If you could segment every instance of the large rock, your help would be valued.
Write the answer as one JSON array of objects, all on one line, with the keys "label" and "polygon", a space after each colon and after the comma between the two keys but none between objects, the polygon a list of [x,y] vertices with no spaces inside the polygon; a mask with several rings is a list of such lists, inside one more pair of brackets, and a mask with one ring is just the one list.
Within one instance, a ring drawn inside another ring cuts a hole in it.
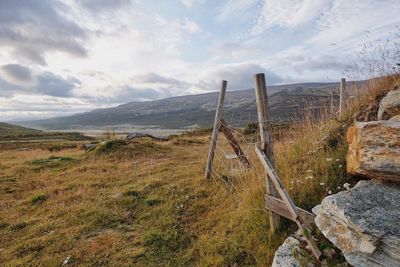
[{"label": "large rock", "polygon": [[374,121],[372,122],[357,122],[354,126],[350,127],[347,133],[347,140],[349,144],[348,152],[346,157],[347,163],[347,171],[352,174],[357,175],[362,175],[370,178],[388,180],[400,182],[400,121]]},{"label": "large rock", "polygon": [[396,115],[400,114],[400,89],[396,89],[396,90],[389,91],[387,95],[381,100],[378,112],[378,120],[387,120]]},{"label": "large rock", "polygon": [[397,115],[389,119],[391,121],[400,121],[400,114],[398,115]]},{"label": "large rock", "polygon": [[315,207],[312,211],[317,215],[315,220],[316,224],[323,234],[335,245],[342,251],[347,261],[354,266],[382,266],[389,267],[400,266],[400,190],[398,186],[386,185],[379,181],[368,180],[370,181],[360,181],[354,188],[326,197],[321,204]]},{"label": "large rock", "polygon": [[275,253],[274,259],[273,260],[272,267],[281,267],[285,266],[290,267],[302,267],[301,263],[293,256],[297,253],[295,252],[300,250],[300,242],[296,239],[292,237],[288,237],[278,249]]}]

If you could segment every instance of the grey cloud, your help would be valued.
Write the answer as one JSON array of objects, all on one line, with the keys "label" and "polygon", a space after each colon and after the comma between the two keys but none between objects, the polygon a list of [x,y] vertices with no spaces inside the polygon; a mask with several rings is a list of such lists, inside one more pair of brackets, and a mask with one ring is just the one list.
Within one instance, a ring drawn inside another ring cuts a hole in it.
[{"label": "grey cloud", "polygon": [[157,83],[169,85],[177,85],[181,86],[183,85],[187,85],[185,82],[175,79],[162,76],[158,74],[154,73],[145,73],[147,74],[138,75],[134,77],[133,76],[133,81],[140,83]]},{"label": "grey cloud", "polygon": [[214,78],[210,79],[201,81],[200,86],[204,89],[209,91],[213,91],[218,90],[221,80],[227,80],[229,90],[239,90],[253,88],[253,75],[259,73],[266,73],[267,84],[275,84],[283,82],[283,78],[273,72],[267,70],[260,65],[256,64],[241,64],[239,65],[225,66],[210,75]]},{"label": "grey cloud", "polygon": [[130,86],[126,86],[128,87],[123,88],[117,95],[118,98],[124,102],[128,99],[130,99],[130,101],[145,101],[157,99],[167,97],[169,96],[169,93],[165,91],[149,88],[135,88]]},{"label": "grey cloud", "polygon": [[80,81],[72,77],[64,78],[53,73],[49,72],[45,72],[35,75],[29,68],[16,64],[9,64],[1,67],[0,84],[0,96],[5,97],[10,97],[18,93],[22,93],[46,95],[60,97],[69,97],[73,96],[73,89],[77,87],[80,83]]},{"label": "grey cloud", "polygon": [[73,96],[72,91],[80,82],[76,78],[71,78],[65,79],[62,77],[49,72],[46,72],[38,76],[38,83],[36,87],[37,93],[51,96],[62,97],[69,97]]},{"label": "grey cloud", "polygon": [[77,0],[78,3],[83,7],[94,12],[107,11],[113,11],[113,10],[130,4],[132,2],[129,0]]},{"label": "grey cloud", "polygon": [[108,90],[112,90],[113,94],[109,96],[100,95],[92,96],[84,96],[84,98],[92,103],[111,104],[121,104],[130,102],[135,101],[147,101],[159,99],[168,97],[173,96],[169,90],[156,89],[152,88],[138,88],[131,86],[125,86],[117,90],[114,88],[108,88]]},{"label": "grey cloud", "polygon": [[327,71],[331,70],[336,71],[344,71],[345,67],[345,63],[341,62],[337,57],[328,55],[320,55],[322,56],[315,57],[293,56],[289,58],[284,58],[285,65],[292,66],[293,70],[300,74],[304,73],[306,71]]},{"label": "grey cloud", "polygon": [[16,1],[0,1],[0,46],[13,48],[16,58],[23,58],[42,65],[46,64],[44,54],[49,51],[62,51],[77,56],[81,57],[85,56],[87,52],[83,44],[86,38],[86,32],[78,25],[61,14],[67,12],[68,8],[62,2],[46,0],[35,1],[27,0],[20,0]]},{"label": "grey cloud", "polygon": [[0,97],[11,97],[17,92],[25,91],[24,89],[18,86],[12,84],[6,81],[0,77]]},{"label": "grey cloud", "polygon": [[309,60],[306,64],[304,64],[305,67],[311,70],[339,70],[343,71],[345,66],[345,64],[338,62],[336,58],[329,56],[325,56],[327,57],[322,57],[318,59],[313,59]]},{"label": "grey cloud", "polygon": [[[98,95],[87,95],[82,97],[93,103],[119,104],[134,101],[146,101],[160,99],[170,97],[176,95],[182,95],[186,90],[190,88],[191,84],[183,81],[168,77],[163,76],[156,73],[145,73],[145,74],[133,76],[130,81],[135,85],[127,84],[118,88],[112,87],[105,88],[104,92]],[[112,95],[109,93],[112,92]]]},{"label": "grey cloud", "polygon": [[0,67],[1,71],[5,77],[5,79],[17,84],[33,82],[33,77],[32,73],[30,69],[25,67],[18,64],[8,64]]}]

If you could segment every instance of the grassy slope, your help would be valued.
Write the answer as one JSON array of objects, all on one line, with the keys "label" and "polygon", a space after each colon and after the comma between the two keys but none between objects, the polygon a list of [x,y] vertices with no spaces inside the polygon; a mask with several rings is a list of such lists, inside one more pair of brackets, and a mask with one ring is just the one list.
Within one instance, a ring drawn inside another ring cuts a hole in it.
[{"label": "grassy slope", "polygon": [[38,134],[42,132],[39,130],[24,127],[10,124],[6,123],[0,122],[0,137],[11,136],[16,136],[32,134]]},{"label": "grassy slope", "polygon": [[[199,265],[204,266],[224,266],[234,264],[264,266],[270,264],[275,249],[292,229],[293,225],[285,226],[280,234],[272,235],[268,233],[268,216],[263,208],[263,179],[259,167],[244,173],[233,172],[226,163],[216,164],[215,180],[207,181],[203,180],[203,170],[208,144],[208,135],[178,137],[166,143],[156,143],[144,140],[128,146],[106,147],[102,150],[85,155],[77,149],[51,152],[36,148],[30,151],[0,151],[0,208],[2,212],[0,216],[0,265],[60,265],[69,254],[74,263],[86,265],[152,265],[175,266]],[[303,164],[292,178],[285,179],[285,183],[299,205],[309,208],[327,192],[326,186],[320,186],[319,181],[330,182],[317,167]],[[316,179],[309,182],[310,191],[304,192],[290,182],[300,177],[303,181],[309,167],[315,169]],[[277,158],[284,157],[285,144],[277,143]],[[333,173],[341,173],[336,163],[327,169]],[[290,160],[300,160],[304,145],[299,144],[299,155]],[[324,153],[318,164],[329,165]],[[252,162],[256,162],[252,149],[248,151]],[[228,150],[227,144],[221,141],[220,146]],[[217,163],[223,161],[220,153],[216,159]],[[343,161],[342,150],[339,155],[332,153]],[[277,166],[283,170],[283,163]]]},{"label": "grassy slope", "polygon": [[[70,254],[75,263],[89,265],[107,264],[130,265],[184,265],[190,263],[198,263],[202,265],[212,265],[247,260],[247,256],[237,241],[237,224],[242,224],[235,214],[236,204],[223,187],[214,182],[204,181],[202,176],[204,157],[207,148],[205,137],[200,137],[196,144],[182,139],[166,144],[144,143],[121,149],[118,154],[94,155],[84,158],[81,151],[74,150],[52,153],[38,149],[30,151],[8,151],[0,152],[0,191],[1,226],[0,233],[0,265],[8,264],[13,265],[32,263],[36,265],[58,265]],[[50,155],[65,157],[47,159]]]},{"label": "grassy slope", "polygon": [[65,140],[74,141],[87,140],[92,139],[85,136],[80,133],[76,132],[46,132],[39,130],[24,127],[0,122],[0,141],[17,141],[52,140]]}]

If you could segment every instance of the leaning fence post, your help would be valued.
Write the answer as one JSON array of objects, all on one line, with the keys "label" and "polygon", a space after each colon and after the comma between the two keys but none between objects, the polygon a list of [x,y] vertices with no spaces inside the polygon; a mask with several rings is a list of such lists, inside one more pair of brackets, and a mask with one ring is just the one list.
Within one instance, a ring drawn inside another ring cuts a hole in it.
[{"label": "leaning fence post", "polygon": [[220,125],[220,119],[222,114],[223,106],[227,85],[227,81],[223,80],[221,84],[220,94],[219,97],[215,116],[215,120],[214,122],[212,135],[209,150],[207,163],[205,171],[205,178],[208,179],[210,178],[212,170],[212,165],[215,153],[216,143],[217,145],[218,132]]},{"label": "leaning fence post", "polygon": [[345,111],[346,107],[345,98],[346,84],[345,78],[341,78],[340,87],[340,95],[339,112],[339,116],[341,119]]},{"label": "leaning fence post", "polygon": [[[263,73],[255,74],[254,78],[256,95],[256,99],[258,118],[260,131],[261,141],[261,148],[265,153],[272,164],[274,165],[274,161],[273,142],[271,134],[269,130],[270,126],[268,111],[268,103],[267,90],[265,76]],[[280,197],[267,173],[266,174],[266,194],[276,197]],[[278,214],[271,212],[270,221],[270,230],[274,233],[279,226],[281,218]]]}]

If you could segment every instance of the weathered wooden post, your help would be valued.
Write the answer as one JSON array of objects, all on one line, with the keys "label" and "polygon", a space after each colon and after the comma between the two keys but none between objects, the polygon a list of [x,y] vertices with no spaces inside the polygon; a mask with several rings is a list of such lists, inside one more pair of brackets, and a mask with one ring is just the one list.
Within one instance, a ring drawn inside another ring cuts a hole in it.
[{"label": "weathered wooden post", "polygon": [[[267,90],[265,76],[262,72],[254,76],[257,109],[259,125],[261,140],[261,148],[265,153],[272,165],[274,166],[274,161],[273,142],[272,137],[270,131],[270,124],[268,110],[268,103]],[[274,186],[270,178],[266,172],[266,191],[269,196],[280,197]],[[278,214],[271,212],[270,221],[270,230],[274,233],[279,226],[281,218]]]},{"label": "weathered wooden post", "polygon": [[345,82],[346,84],[345,78],[342,78],[340,84],[340,95],[339,112],[339,116],[341,119],[345,111],[346,107],[345,99],[346,87],[344,86],[346,86]]},{"label": "weathered wooden post", "polygon": [[336,111],[334,97],[334,90],[331,90],[331,96],[330,111],[330,117],[336,117]]},{"label": "weathered wooden post", "polygon": [[210,178],[212,170],[212,166],[215,153],[216,144],[217,144],[218,133],[220,125],[220,119],[222,114],[223,108],[223,104],[225,96],[227,85],[227,81],[223,80],[221,84],[220,94],[218,100],[213,129],[209,150],[207,163],[205,171],[205,178],[208,179]]}]

